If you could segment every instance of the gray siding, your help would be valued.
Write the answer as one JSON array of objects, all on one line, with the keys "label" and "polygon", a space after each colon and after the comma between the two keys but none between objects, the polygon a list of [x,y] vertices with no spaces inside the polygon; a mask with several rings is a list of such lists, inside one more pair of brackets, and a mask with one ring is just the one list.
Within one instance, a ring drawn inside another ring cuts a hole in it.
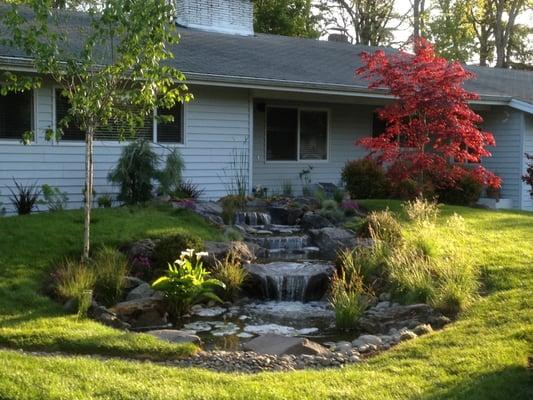
[{"label": "gray siding", "polygon": [[482,164],[502,178],[503,182],[502,191],[502,197],[512,199],[513,204],[513,208],[520,208],[522,197],[522,186],[521,178],[523,166],[523,151],[524,116],[523,112],[506,107],[492,107],[490,111],[486,112],[480,112],[484,119],[483,129],[493,133],[496,141],[496,148],[489,148],[493,156],[483,159]]},{"label": "gray siding", "polygon": [[[525,116],[525,124],[526,128],[524,138],[524,152],[533,155],[533,115],[527,114]],[[533,211],[533,198],[530,193],[531,187],[523,183],[522,197],[523,199],[522,204],[522,208],[526,210]],[[523,173],[525,174],[527,167],[527,163],[523,158]]]},{"label": "gray siding", "polygon": [[258,111],[258,107],[254,107],[253,178],[253,186],[259,185],[269,188],[269,192],[280,191],[283,181],[290,181],[296,194],[301,191],[301,183],[298,176],[300,171],[310,165],[314,167],[311,176],[312,183],[329,182],[337,184],[340,180],[341,170],[347,160],[362,158],[365,154],[364,149],[355,146],[355,141],[362,137],[371,135],[372,123],[372,113],[376,106],[372,106],[341,104],[332,104],[268,100],[264,103],[271,105],[289,105],[320,108],[329,110],[329,161],[269,162],[265,161],[265,113]]},{"label": "gray siding", "polygon": [[[199,87],[192,87],[196,99],[185,106],[184,122],[185,144],[180,149],[186,164],[184,177],[191,180],[205,190],[204,194],[206,198],[214,199],[225,195],[226,180],[222,171],[230,167],[233,148],[242,147],[247,154],[250,127],[249,114],[249,98],[247,90],[230,90]],[[35,123],[37,130],[37,140],[33,145],[25,146],[16,141],[0,140],[0,200],[5,208],[10,209],[7,186],[13,187],[12,178],[25,183],[49,184],[67,192],[70,200],[69,207],[76,208],[81,206],[84,177],[84,144],[63,141],[58,144],[47,142],[44,138],[44,131],[54,125],[52,87],[48,86],[38,90],[36,97]],[[125,144],[116,142],[96,142],[95,147],[95,188],[97,196],[106,193],[115,193],[117,189],[108,183],[107,174],[114,166]],[[154,145],[159,155],[166,155],[169,151],[160,146]]]}]

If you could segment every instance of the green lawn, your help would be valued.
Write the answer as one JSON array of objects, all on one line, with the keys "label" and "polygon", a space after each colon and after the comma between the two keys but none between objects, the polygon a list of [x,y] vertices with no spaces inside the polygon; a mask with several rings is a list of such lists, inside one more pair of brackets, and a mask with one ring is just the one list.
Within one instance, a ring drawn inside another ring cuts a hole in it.
[{"label": "green lawn", "polygon": [[[104,361],[85,356],[34,356],[7,349],[0,351],[0,399],[72,399],[85,398],[134,399],[279,399],[318,399],[322,398],[359,399],[533,399],[533,371],[527,370],[527,357],[533,354],[533,213],[499,212],[445,206],[444,216],[456,212],[465,218],[470,234],[464,244],[472,252],[488,283],[489,294],[480,299],[453,324],[442,331],[402,344],[364,364],[337,370],[309,371],[289,373],[267,373],[255,375],[220,374],[207,371],[182,369],[135,361]],[[170,357],[192,350],[163,344],[145,337],[125,334],[65,316],[59,307],[38,292],[51,260],[78,249],[81,238],[81,214],[69,212],[55,215],[41,215],[0,220],[0,345],[28,349],[36,348],[80,353],[151,354],[157,358]],[[94,228],[95,241],[117,243],[132,237],[164,234],[174,230],[191,229],[210,238],[217,235],[197,219],[188,215],[172,216],[166,210],[97,210]],[[400,203],[373,201],[364,203],[371,208],[389,207],[397,212]]]}]

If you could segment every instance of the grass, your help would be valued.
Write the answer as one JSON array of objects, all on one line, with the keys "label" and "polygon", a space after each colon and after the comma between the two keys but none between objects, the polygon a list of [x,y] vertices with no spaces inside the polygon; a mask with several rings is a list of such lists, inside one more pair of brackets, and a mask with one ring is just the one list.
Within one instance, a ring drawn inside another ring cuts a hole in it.
[{"label": "grass", "polygon": [[[81,251],[83,219],[81,211],[64,211],[51,213],[0,219],[0,345],[13,348],[71,352],[81,354],[103,354],[158,358],[171,358],[195,352],[194,346],[177,346],[157,340],[150,336],[127,333],[105,327],[89,320],[80,320],[74,315],[66,315],[61,306],[43,294],[43,289],[54,264],[60,262],[67,256],[78,257]],[[123,208],[119,209],[94,209],[92,230],[94,250],[104,245],[116,246],[125,241],[149,237],[163,237],[178,233],[191,232],[207,239],[219,239],[219,233],[208,225],[200,218],[187,212],[180,212],[165,208]]]},{"label": "grass", "polygon": [[[255,375],[223,374],[196,369],[190,370],[124,360],[104,361],[84,356],[39,356],[8,350],[0,350],[0,398],[13,399],[167,399],[395,399],[508,399],[533,399],[533,373],[527,369],[527,357],[533,355],[533,213],[502,211],[497,212],[457,207],[444,207],[442,219],[456,212],[463,215],[468,232],[463,245],[476,254],[475,263],[485,277],[487,295],[479,299],[453,324],[442,331],[403,344],[363,364],[339,370],[305,371],[290,373],[266,373]],[[79,323],[63,314],[60,309],[37,292],[51,260],[79,248],[78,243],[81,239],[81,213],[58,213],[53,216],[41,215],[0,220],[0,240],[0,343],[28,349],[36,345],[50,350],[68,344],[78,351],[82,343],[88,351],[151,352],[161,355],[171,354],[170,348],[141,336],[124,335],[87,321]],[[216,235],[206,227],[197,227],[190,216],[169,218],[168,212],[115,210],[96,212],[95,236],[97,240],[114,242],[151,233],[163,234],[186,228],[201,230],[204,236]],[[373,209],[388,208],[400,212],[399,202],[365,201],[364,205]]]}]

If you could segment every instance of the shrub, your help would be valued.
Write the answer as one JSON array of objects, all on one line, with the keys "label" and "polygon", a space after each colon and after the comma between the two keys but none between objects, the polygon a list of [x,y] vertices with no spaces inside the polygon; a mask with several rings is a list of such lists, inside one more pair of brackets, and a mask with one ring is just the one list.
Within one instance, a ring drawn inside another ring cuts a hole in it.
[{"label": "shrub", "polygon": [[129,271],[127,257],[116,249],[104,246],[96,252],[91,262],[92,269],[94,273],[95,279],[94,287],[95,297],[107,306],[113,305],[119,301],[124,287],[124,281]]},{"label": "shrub", "polygon": [[239,257],[235,252],[230,250],[223,261],[217,260],[216,259],[214,272],[213,276],[225,285],[224,291],[224,297],[226,300],[235,301],[240,292],[242,286],[248,276],[248,272],[243,268]]},{"label": "shrub", "polygon": [[242,210],[245,206],[246,202],[246,197],[238,195],[229,195],[224,197],[219,200],[223,208],[222,217],[224,221],[227,225],[232,225],[235,220],[235,215],[238,210]]},{"label": "shrub", "polygon": [[314,192],[314,196],[320,206],[327,200],[327,194],[321,187]]},{"label": "shrub", "polygon": [[150,143],[143,140],[133,142],[124,148],[120,158],[115,168],[109,173],[108,178],[110,181],[120,186],[119,200],[127,204],[135,204],[145,202],[152,198],[153,181],[157,174],[157,167],[158,158],[152,149]]},{"label": "shrub", "polygon": [[165,167],[157,173],[157,176],[160,184],[158,190],[161,195],[172,195],[178,191],[182,182],[182,172],[184,168],[184,161],[178,149],[174,148],[166,157]]},{"label": "shrub", "polygon": [[47,205],[49,211],[58,211],[63,210],[66,208],[68,201],[68,196],[66,192],[62,192],[59,188],[50,186],[46,184],[41,186],[42,193],[44,200],[39,201],[39,204]]},{"label": "shrub", "polygon": [[71,259],[66,258],[56,269],[53,274],[55,293],[63,300],[73,299],[79,316],[85,316],[92,302],[92,292],[96,278],[93,271],[85,265]]},{"label": "shrub", "polygon": [[367,216],[360,229],[359,234],[364,237],[368,237],[374,239],[374,241],[383,243],[386,247],[393,248],[403,241],[402,229],[400,224],[392,212],[388,210],[384,211],[376,211],[371,213]]},{"label": "shrub", "polygon": [[17,211],[18,215],[26,215],[31,213],[34,209],[41,192],[36,188],[36,184],[32,184],[24,185],[19,183],[13,179],[16,189],[9,188],[10,192],[11,192],[10,201]]},{"label": "shrub", "polygon": [[347,190],[350,194],[352,198],[358,199],[377,198],[385,198],[389,196],[389,183],[384,170],[377,162],[369,158],[365,158],[358,160],[348,161],[343,168],[341,176]]},{"label": "shrub", "polygon": [[171,196],[177,199],[199,199],[203,194],[203,189],[199,188],[199,185],[195,184],[190,180],[186,180],[181,182],[177,185],[175,190],[171,194]]},{"label": "shrub", "polygon": [[203,267],[201,257],[207,253],[197,253],[193,250],[189,250],[182,253],[179,258],[173,263],[168,265],[168,270],[166,276],[159,277],[152,285],[153,289],[163,292],[169,307],[169,311],[174,317],[178,318],[188,312],[193,305],[208,299],[221,302],[221,299],[215,294],[214,290],[218,287],[224,288],[224,284],[218,280],[214,279],[208,279],[209,274]]},{"label": "shrub", "polygon": [[111,208],[112,206],[113,201],[112,196],[108,194],[104,194],[97,199],[97,203],[99,208]]},{"label": "shrub", "polygon": [[472,173],[467,173],[455,183],[455,185],[446,186],[437,190],[437,195],[440,201],[447,204],[470,206],[474,205],[479,199],[483,191],[483,184],[479,182],[479,180],[474,177]]},{"label": "shrub", "polygon": [[204,246],[203,241],[198,236],[187,234],[185,233],[163,238],[156,243],[154,250],[154,268],[161,271],[165,270],[170,262],[172,263],[179,258],[182,252],[188,249],[194,249],[203,250]]},{"label": "shrub", "polygon": [[381,286],[377,283],[382,279],[383,270],[385,261],[384,256],[379,246],[371,247],[358,247],[351,249],[346,249],[339,251],[336,261],[337,269],[343,272],[345,280],[354,281],[361,279],[362,283],[368,288]]},{"label": "shrub", "polygon": [[321,209],[319,212],[319,214],[334,223],[341,223],[344,219],[344,211],[339,208],[335,200],[323,200]]},{"label": "shrub", "polygon": [[343,189],[336,187],[333,193],[333,198],[336,202],[340,204],[343,202],[345,196],[345,192]]}]

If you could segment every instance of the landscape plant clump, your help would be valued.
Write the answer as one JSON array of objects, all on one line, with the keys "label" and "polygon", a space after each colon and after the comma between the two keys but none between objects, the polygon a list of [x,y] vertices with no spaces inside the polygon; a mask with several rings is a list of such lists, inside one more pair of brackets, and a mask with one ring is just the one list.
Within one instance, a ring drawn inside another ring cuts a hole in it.
[{"label": "landscape plant clump", "polygon": [[11,193],[10,200],[19,215],[26,215],[31,213],[34,209],[38,201],[41,191],[37,188],[35,183],[25,185],[13,180],[16,189],[8,188]]},{"label": "landscape plant clump", "polygon": [[195,200],[199,199],[202,195],[204,191],[199,186],[199,185],[194,183],[190,180],[186,180],[179,182],[174,190],[170,193],[173,198],[178,199],[190,199]]},{"label": "landscape plant clump", "polygon": [[291,181],[289,180],[284,180],[282,183],[281,189],[282,195],[288,197],[292,197],[294,193],[293,190],[293,186]]},{"label": "landscape plant clump", "polygon": [[237,298],[245,281],[248,277],[248,272],[243,268],[241,260],[234,250],[230,250],[226,255],[224,259],[215,261],[215,266],[213,276],[226,286],[223,290],[224,296],[223,296],[226,300],[235,301]]},{"label": "landscape plant clump", "polygon": [[47,184],[43,184],[41,188],[42,195],[44,199],[39,201],[39,203],[47,206],[49,211],[60,211],[65,209],[67,205],[69,199],[67,193],[62,191],[58,187],[53,187]]},{"label": "landscape plant clump", "polygon": [[[474,174],[470,170],[465,170],[464,174],[451,184],[442,186],[436,190],[436,194],[441,202],[448,204],[471,206],[475,204],[478,201],[482,194],[484,186]],[[496,190],[499,188],[491,188],[488,190]]]},{"label": "landscape plant clump", "polygon": [[163,195],[172,195],[179,191],[180,186],[182,183],[182,172],[185,166],[183,158],[177,148],[173,148],[167,156],[166,159],[164,168],[156,173],[159,183],[158,192]]},{"label": "landscape plant clump", "polygon": [[322,206],[319,212],[319,214],[334,223],[338,223],[342,222],[345,218],[344,211],[339,208],[337,202],[334,200],[325,200],[322,202]]},{"label": "landscape plant clump", "polygon": [[311,174],[314,168],[312,165],[308,165],[307,167],[302,169],[299,173],[299,178],[302,188],[302,192],[303,196],[310,196],[311,192],[310,185],[312,181],[311,176]]},{"label": "landscape plant clump", "polygon": [[155,270],[160,272],[165,270],[170,262],[172,263],[179,258],[181,253],[186,250],[193,248],[199,251],[203,250],[204,244],[202,240],[198,236],[186,233],[182,233],[162,238],[156,243],[154,250],[154,259],[153,261]]},{"label": "landscape plant clump", "polygon": [[387,210],[371,212],[365,219],[359,231],[361,236],[373,239],[375,243],[381,243],[386,245],[387,247],[392,248],[400,244],[403,240],[402,228],[401,225],[393,213],[387,209]]},{"label": "landscape plant clump", "polygon": [[73,300],[75,308],[82,316],[86,311],[86,302],[87,293],[92,293],[96,280],[95,273],[91,267],[69,258],[65,258],[56,268],[52,275],[54,289],[55,293],[62,301]]},{"label": "landscape plant clump", "polygon": [[105,194],[98,197],[97,202],[99,208],[111,208],[113,203],[113,199],[111,195],[107,194]]},{"label": "landscape plant clump", "polygon": [[223,211],[222,213],[222,217],[224,221],[227,225],[233,225],[237,211],[245,209],[246,203],[246,196],[236,195],[227,195],[219,200],[222,206]]},{"label": "landscape plant clump", "polygon": [[107,306],[113,305],[119,301],[123,291],[125,278],[128,274],[129,268],[127,257],[122,253],[116,249],[105,246],[97,250],[90,262],[95,278],[94,289],[95,297]]},{"label": "landscape plant clump", "polygon": [[202,257],[207,255],[207,253],[197,252],[193,249],[188,249],[182,252],[178,260],[168,264],[168,270],[166,275],[159,278],[152,284],[152,288],[163,293],[168,304],[170,313],[176,318],[178,318],[189,312],[192,306],[206,300],[212,300],[218,302],[223,302],[215,293],[216,288],[225,288],[225,284],[216,279],[210,278],[210,274],[203,266]]},{"label": "landscape plant clump", "polygon": [[384,198],[389,197],[390,190],[389,186],[389,182],[384,168],[371,158],[363,158],[363,159],[348,161],[343,168],[341,176],[347,190],[353,199]]}]

